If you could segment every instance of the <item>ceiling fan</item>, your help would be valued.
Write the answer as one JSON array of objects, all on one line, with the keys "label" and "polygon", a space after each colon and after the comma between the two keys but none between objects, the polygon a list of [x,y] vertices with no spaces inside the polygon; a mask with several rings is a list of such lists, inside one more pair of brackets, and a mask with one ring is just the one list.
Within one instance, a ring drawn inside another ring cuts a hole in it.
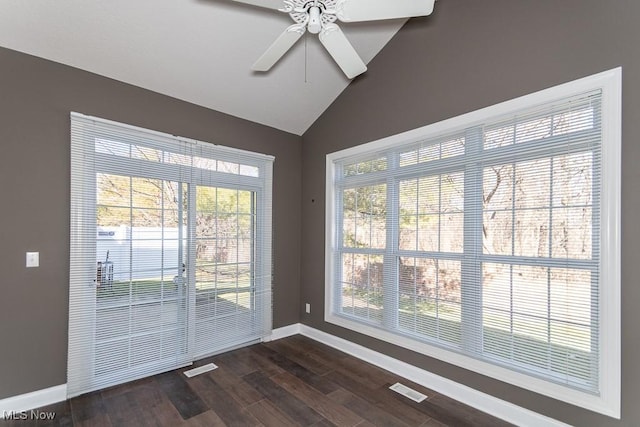
[{"label": "ceiling fan", "polygon": [[253,65],[251,70],[264,72],[272,68],[299,39],[307,30],[313,34],[319,34],[319,40],[349,79],[353,78],[367,70],[366,66],[335,21],[348,22],[356,22],[415,17],[429,15],[433,11],[435,0],[231,0],[238,2],[277,10],[289,14],[295,23],[287,28]]}]

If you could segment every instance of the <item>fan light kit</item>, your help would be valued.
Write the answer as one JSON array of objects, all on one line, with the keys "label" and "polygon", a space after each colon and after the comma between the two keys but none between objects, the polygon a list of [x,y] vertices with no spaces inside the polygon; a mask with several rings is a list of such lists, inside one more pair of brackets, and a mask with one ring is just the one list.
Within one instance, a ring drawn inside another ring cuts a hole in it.
[{"label": "fan light kit", "polygon": [[349,79],[353,78],[367,70],[366,66],[335,21],[347,22],[356,22],[406,18],[430,15],[433,10],[435,0],[285,0],[281,2],[276,0],[232,0],[237,2],[275,9],[289,14],[295,23],[287,28],[254,64],[251,70],[263,72],[270,70],[302,36],[308,30],[311,34],[319,34],[319,40]]}]

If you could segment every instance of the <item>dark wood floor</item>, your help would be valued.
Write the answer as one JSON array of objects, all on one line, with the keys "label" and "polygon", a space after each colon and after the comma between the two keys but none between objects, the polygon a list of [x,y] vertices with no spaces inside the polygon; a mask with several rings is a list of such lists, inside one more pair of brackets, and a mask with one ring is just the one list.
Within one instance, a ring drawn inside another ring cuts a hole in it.
[{"label": "dark wood floor", "polygon": [[[178,370],[82,396],[40,409],[41,413],[56,412],[54,421],[0,421],[0,425],[115,426],[338,426],[421,426],[426,427],[457,426],[504,426],[509,424],[305,337],[299,335],[280,340],[248,347],[199,361],[196,366],[212,362],[220,367],[216,370],[188,379]],[[428,395],[428,399],[418,404],[388,389],[388,387],[398,381]]]}]

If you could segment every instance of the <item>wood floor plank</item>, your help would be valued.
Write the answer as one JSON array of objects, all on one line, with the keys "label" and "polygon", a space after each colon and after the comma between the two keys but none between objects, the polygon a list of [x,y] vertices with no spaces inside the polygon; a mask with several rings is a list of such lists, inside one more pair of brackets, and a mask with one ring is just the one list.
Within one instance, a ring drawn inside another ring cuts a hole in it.
[{"label": "wood floor plank", "polygon": [[213,410],[209,410],[185,421],[182,425],[184,427],[228,427],[217,414]]},{"label": "wood floor plank", "polygon": [[441,403],[451,399],[438,395],[432,396],[420,403],[415,402],[392,391],[381,388],[380,393],[391,399],[398,401],[400,404],[408,406],[424,414],[429,418],[434,419],[444,424],[452,426],[469,427],[475,425],[461,412],[454,411],[449,411],[443,408]]},{"label": "wood floor plank", "polygon": [[109,414],[110,420],[113,425],[124,426],[138,426],[142,425],[165,426],[169,427],[179,425],[183,422],[182,418],[173,404],[164,393],[154,377],[152,381],[139,383],[132,387],[124,394],[115,394],[108,398],[103,400]]},{"label": "wood floor plank", "polygon": [[307,353],[315,355],[330,365],[333,366],[341,364],[344,358],[352,357],[334,348],[301,335],[296,335],[286,338],[293,344]]},{"label": "wood floor plank", "polygon": [[350,399],[353,395],[352,393],[342,388],[340,388],[335,391],[327,395],[330,398],[336,402],[343,404]]},{"label": "wood floor plank", "polygon": [[357,427],[376,427],[375,424],[374,424],[367,420],[363,420],[361,423],[356,426]]},{"label": "wood floor plank", "polygon": [[337,370],[326,375],[328,378],[346,390],[397,418],[407,425],[420,425],[430,417],[408,405],[400,404],[397,400],[388,398],[379,393],[380,388],[372,389],[366,385],[356,377],[349,374],[342,370]]},{"label": "wood floor plank", "polygon": [[243,377],[247,382],[262,394],[277,407],[288,415],[293,421],[302,426],[307,426],[321,420],[323,417],[296,397],[291,394],[260,372],[254,372]]},{"label": "wood floor plank", "polygon": [[280,410],[267,399],[263,399],[247,407],[247,410],[259,421],[266,427],[298,427],[297,423]]},{"label": "wood floor plank", "polygon": [[205,412],[209,409],[205,403],[200,398],[188,385],[186,381],[186,377],[178,371],[173,371],[162,374],[156,376],[156,380],[162,390],[175,407],[183,419],[185,420]]},{"label": "wood floor plank", "polygon": [[363,419],[359,416],[341,405],[337,403],[296,377],[288,373],[283,373],[270,378],[276,383],[293,395],[304,402],[325,418],[334,424],[341,426],[354,426],[360,423]]},{"label": "wood floor plank", "polygon": [[320,376],[314,373],[303,366],[291,360],[286,356],[271,349],[265,346],[260,346],[253,349],[258,353],[263,355],[285,371],[290,373],[301,379],[324,394],[327,394],[338,389],[337,385],[327,379],[326,376]]},{"label": "wood floor plank", "polygon": [[279,340],[277,341],[273,341],[267,344],[268,347],[284,355],[291,360],[299,364],[314,373],[321,376],[333,370],[333,368],[322,360],[312,353],[306,352],[287,340]]},{"label": "wood floor plank", "polygon": [[76,427],[111,427],[111,423],[104,404],[101,392],[93,392],[74,398],[69,401],[71,408],[73,420],[73,425]]},{"label": "wood floor plank", "polygon": [[284,372],[284,370],[267,358],[253,350],[260,345],[255,345],[243,349],[239,352],[238,357],[246,364],[250,366],[255,366],[266,375],[269,377]]},{"label": "wood floor plank", "polygon": [[155,381],[155,377],[152,376],[132,381],[122,384],[106,388],[99,391],[104,399],[120,394],[126,393],[132,390],[147,386],[154,387],[158,385]]},{"label": "wood floor plank", "polygon": [[337,426],[326,419],[323,419],[311,425],[310,427],[339,427]]},{"label": "wood floor plank", "polygon": [[148,386],[137,386],[122,393],[114,393],[103,399],[105,407],[112,425],[117,426],[139,426],[146,425],[148,420],[148,416],[145,409],[139,407],[139,404],[135,398],[136,393],[141,391],[146,392],[152,392],[153,388]]},{"label": "wood floor plank", "polygon": [[393,426],[404,427],[414,424],[408,424],[374,404],[350,392],[343,389],[341,389],[329,394],[329,397],[358,415],[365,420],[374,425],[381,426]]},{"label": "wood floor plank", "polygon": [[355,358],[345,358],[341,364],[336,366],[335,370],[356,380],[371,389],[374,390],[388,383],[393,383],[397,381],[398,377],[373,365]]},{"label": "wood floor plank", "polygon": [[246,363],[242,360],[236,356],[234,352],[229,352],[216,356],[212,359],[214,364],[224,366],[238,376],[241,377],[255,371],[259,369],[256,365],[253,366]]},{"label": "wood floor plank", "polygon": [[174,405],[158,385],[149,391],[140,392],[134,393],[134,396],[137,408],[144,414],[145,425],[149,425],[161,427],[172,427],[181,425],[184,420]]},{"label": "wood floor plank", "polygon": [[246,411],[240,403],[220,386],[208,375],[200,375],[190,379],[189,384],[200,397],[221,419],[226,424],[230,426],[256,426],[261,424],[250,414]]},{"label": "wood floor plank", "polygon": [[233,397],[243,408],[263,399],[263,396],[248,384],[244,380],[227,369],[226,366],[222,365],[215,370],[204,374],[210,377],[218,386],[222,388]]},{"label": "wood floor plank", "polygon": [[421,427],[448,427],[447,425],[438,421],[434,419],[429,419],[429,420],[420,426]]},{"label": "wood floor plank", "polygon": [[[475,427],[507,427],[513,425],[455,400],[442,395],[435,395],[432,399],[428,399],[433,407],[438,409],[437,415],[431,417],[448,425],[456,425],[455,423],[463,424],[463,422]],[[445,413],[447,417],[455,413],[455,421],[449,422],[445,419]]]}]

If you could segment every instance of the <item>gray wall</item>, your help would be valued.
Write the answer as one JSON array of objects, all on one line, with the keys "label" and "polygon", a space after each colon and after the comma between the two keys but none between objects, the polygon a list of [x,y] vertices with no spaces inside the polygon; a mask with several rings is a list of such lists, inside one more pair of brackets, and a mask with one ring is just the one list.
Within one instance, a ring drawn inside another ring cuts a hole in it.
[{"label": "gray wall", "polygon": [[[301,138],[296,136],[58,64],[0,48],[0,182],[2,186],[0,217],[0,399],[66,383],[69,260],[70,144],[69,112],[74,111],[205,141],[274,155],[274,261],[275,265],[274,328],[299,322],[298,304],[299,300]],[[40,251],[40,268],[25,268],[25,251]]]},{"label": "gray wall", "polygon": [[[369,65],[369,71],[351,84],[303,137],[302,252],[301,303],[311,302],[312,314],[300,314],[304,323],[421,367],[438,374],[521,406],[577,426],[640,426],[640,366],[640,311],[636,308],[640,300],[640,251],[635,242],[640,241],[640,229],[634,221],[640,206],[640,168],[635,164],[640,157],[640,28],[637,21],[640,16],[640,3],[636,0],[532,0],[441,0],[436,4],[434,16],[410,20]],[[622,337],[623,341],[622,374],[622,420],[618,421],[535,394],[323,322],[324,282],[324,204],[325,154],[439,121],[535,91],[623,65],[623,90],[622,229]]]}]

